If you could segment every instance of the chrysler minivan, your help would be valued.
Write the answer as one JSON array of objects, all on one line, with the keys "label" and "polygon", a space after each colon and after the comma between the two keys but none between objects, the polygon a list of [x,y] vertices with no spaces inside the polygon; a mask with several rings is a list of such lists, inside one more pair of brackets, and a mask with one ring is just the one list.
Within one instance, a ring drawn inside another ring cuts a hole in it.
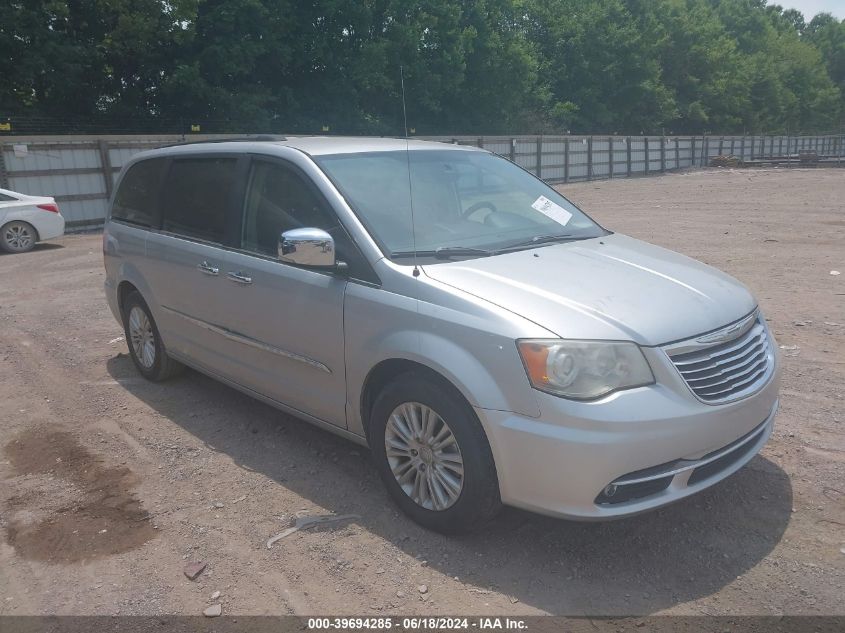
[{"label": "chrysler minivan", "polygon": [[747,464],[769,438],[778,404],[779,369],[776,344],[752,294],[735,279],[692,259],[605,229],[550,186],[501,156],[476,148],[404,139],[304,137],[287,139],[192,143],[139,153],[125,165],[117,182],[103,238],[108,304],[125,331],[132,360],[143,377],[160,382],[188,366],[307,421],[368,447],[384,484],[397,505],[421,525],[443,532],[467,531],[485,523],[504,504],[565,518],[595,520],[621,517],[663,506],[709,487]]}]

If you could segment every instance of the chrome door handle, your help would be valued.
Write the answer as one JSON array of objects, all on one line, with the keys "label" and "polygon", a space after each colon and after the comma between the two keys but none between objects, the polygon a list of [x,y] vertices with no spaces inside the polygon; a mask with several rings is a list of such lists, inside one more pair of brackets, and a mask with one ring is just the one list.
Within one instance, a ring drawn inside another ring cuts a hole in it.
[{"label": "chrome door handle", "polygon": [[197,267],[202,273],[210,275],[215,276],[219,274],[219,268],[215,266],[211,265],[206,261],[201,262]]},{"label": "chrome door handle", "polygon": [[245,275],[240,271],[238,272],[228,272],[227,277],[231,280],[243,284],[252,284],[252,277]]}]

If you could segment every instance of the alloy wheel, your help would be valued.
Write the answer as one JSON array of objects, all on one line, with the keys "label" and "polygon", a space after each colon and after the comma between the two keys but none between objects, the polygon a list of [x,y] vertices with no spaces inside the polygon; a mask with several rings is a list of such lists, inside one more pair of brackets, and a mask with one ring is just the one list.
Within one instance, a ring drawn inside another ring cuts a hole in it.
[{"label": "alloy wheel", "polygon": [[144,368],[149,369],[153,367],[155,360],[155,340],[151,322],[142,308],[136,305],[132,307],[129,316],[129,327],[130,343],[138,361]]},{"label": "alloy wheel", "polygon": [[402,490],[418,505],[429,510],[443,511],[455,504],[460,496],[464,481],[464,467],[462,455],[456,438],[446,422],[431,407],[415,402],[406,402],[396,407],[389,417],[385,430],[385,445],[387,458],[391,471]]},{"label": "alloy wheel", "polygon": [[34,237],[32,229],[27,225],[21,222],[12,222],[3,229],[2,239],[10,251],[20,252],[28,250],[34,245]]}]

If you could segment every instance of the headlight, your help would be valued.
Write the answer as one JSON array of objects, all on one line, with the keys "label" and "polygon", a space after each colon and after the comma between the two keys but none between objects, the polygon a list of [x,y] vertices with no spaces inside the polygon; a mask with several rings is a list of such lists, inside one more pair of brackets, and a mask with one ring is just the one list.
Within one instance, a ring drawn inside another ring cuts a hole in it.
[{"label": "headlight", "polygon": [[638,346],[629,342],[589,341],[551,340],[521,340],[516,343],[532,386],[540,390],[568,398],[586,400],[600,397],[614,391],[654,383],[654,377],[646,360]]}]

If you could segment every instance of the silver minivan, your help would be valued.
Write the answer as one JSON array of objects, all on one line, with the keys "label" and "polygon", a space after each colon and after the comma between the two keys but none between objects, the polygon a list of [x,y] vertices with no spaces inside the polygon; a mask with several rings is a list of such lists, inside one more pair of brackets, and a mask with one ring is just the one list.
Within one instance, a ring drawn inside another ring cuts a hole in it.
[{"label": "silver minivan", "polygon": [[778,404],[778,349],[752,294],[735,279],[692,259],[604,229],[547,184],[500,156],[471,147],[399,139],[304,137],[298,138],[185,144],[137,154],[122,170],[111,205],[103,240],[108,304],[125,329],[131,357],[141,374],[154,382],[170,377],[187,365],[296,416],[369,447],[383,482],[398,506],[420,524],[442,532],[466,531],[485,523],[505,504],[560,517],[595,520],[626,516],[674,502],[720,481],[746,464],[770,437]]}]

